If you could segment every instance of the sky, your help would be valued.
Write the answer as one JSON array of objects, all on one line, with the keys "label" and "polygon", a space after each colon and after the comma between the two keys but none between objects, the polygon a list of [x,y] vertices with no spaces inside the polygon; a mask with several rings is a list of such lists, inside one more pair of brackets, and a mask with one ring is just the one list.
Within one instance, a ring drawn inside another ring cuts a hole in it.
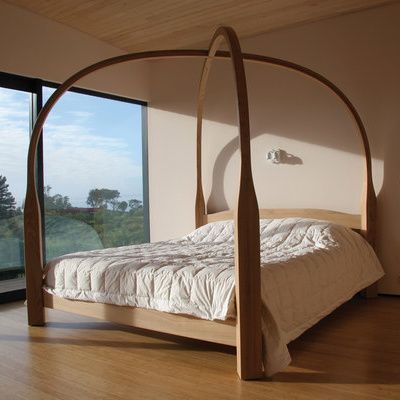
[{"label": "sky", "polygon": [[9,189],[16,199],[18,205],[20,206],[25,196],[26,184],[26,164],[29,139],[29,114],[30,94],[23,92],[19,92],[7,89],[0,88],[0,175],[6,176]]},{"label": "sky", "polygon": [[[44,175],[45,185],[51,185],[51,195],[58,193],[69,198],[73,206],[86,207],[86,199],[90,189],[103,188],[118,190],[121,194],[120,201],[135,198],[142,201],[141,106],[129,103],[69,92],[55,105],[47,120],[44,129]],[[26,160],[29,136],[29,110],[30,94],[0,87],[0,174],[6,176],[11,191],[20,206],[25,195],[26,185]],[[48,99],[54,89],[44,88],[44,102]]]}]

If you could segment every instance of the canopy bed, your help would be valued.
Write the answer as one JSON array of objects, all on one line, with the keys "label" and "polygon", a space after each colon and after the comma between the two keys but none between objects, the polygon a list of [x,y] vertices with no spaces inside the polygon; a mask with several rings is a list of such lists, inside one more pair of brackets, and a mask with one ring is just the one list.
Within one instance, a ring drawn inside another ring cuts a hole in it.
[{"label": "canopy bed", "polygon": [[[302,66],[284,60],[252,54],[242,54],[237,36],[230,27],[220,27],[215,31],[209,50],[178,50],[145,52],[124,55],[104,60],[79,71],[63,83],[53,94],[40,112],[32,133],[28,158],[28,181],[25,208],[25,251],[29,326],[41,326],[45,324],[44,308],[53,308],[104,319],[141,328],[235,346],[237,350],[237,372],[242,379],[254,379],[277,372],[291,362],[285,345],[314,323],[362,289],[369,287],[382,276],[382,270],[373,251],[375,231],[375,197],[371,173],[371,156],[365,128],[355,108],[341,90],[323,76]],[[199,89],[197,116],[197,189],[195,207],[196,230],[179,240],[69,254],[52,260],[45,266],[42,245],[42,216],[38,198],[35,172],[37,148],[45,121],[52,108],[64,93],[81,78],[99,69],[128,61],[173,58],[205,58]],[[252,180],[248,103],[244,62],[270,64],[295,71],[318,81],[341,99],[354,118],[362,141],[365,158],[365,189],[362,195],[360,216],[328,210],[304,209],[259,209]],[[233,67],[237,94],[241,163],[237,209],[211,214],[207,213],[203,196],[201,154],[203,108],[208,77],[214,58],[230,59]],[[318,296],[299,305],[298,300],[307,297],[321,287]],[[223,39],[229,51],[217,51]],[[323,298],[321,308],[314,306]]]}]

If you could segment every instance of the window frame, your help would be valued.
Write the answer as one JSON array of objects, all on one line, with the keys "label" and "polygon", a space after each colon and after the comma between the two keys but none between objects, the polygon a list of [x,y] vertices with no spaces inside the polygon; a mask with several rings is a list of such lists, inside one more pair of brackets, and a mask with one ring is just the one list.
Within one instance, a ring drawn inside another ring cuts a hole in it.
[{"label": "window frame", "polygon": [[[141,122],[142,128],[141,132],[142,150],[142,169],[143,203],[144,235],[145,243],[150,241],[149,193],[148,154],[148,103],[144,101],[84,88],[73,86],[68,91],[101,98],[139,105],[141,106]],[[61,84],[50,81],[0,71],[0,88],[4,88],[31,93],[31,98],[29,110],[29,135],[30,137],[35,122],[40,111],[43,107],[43,88],[48,87],[57,89]],[[45,255],[44,193],[43,136],[38,143],[37,162],[37,187],[42,216],[43,254]],[[26,289],[20,289],[7,292],[0,293],[0,304],[8,302],[22,300],[26,298]]]}]

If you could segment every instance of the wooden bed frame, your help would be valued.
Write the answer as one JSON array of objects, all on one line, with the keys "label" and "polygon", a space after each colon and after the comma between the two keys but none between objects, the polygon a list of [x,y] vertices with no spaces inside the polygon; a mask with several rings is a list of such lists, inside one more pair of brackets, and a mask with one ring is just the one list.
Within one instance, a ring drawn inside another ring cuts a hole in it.
[{"label": "wooden bed frame", "polygon": [[[242,53],[237,36],[231,27],[219,27],[213,36],[209,50],[175,50],[134,53],[106,59],[79,71],[64,82],[52,95],[39,114],[32,133],[28,157],[27,189],[24,214],[25,256],[27,289],[28,323],[32,326],[43,326],[45,322],[45,307],[62,310],[156,331],[230,345],[237,347],[237,371],[241,379],[255,379],[263,376],[262,359],[260,273],[260,249],[259,218],[279,218],[293,216],[321,219],[347,226],[358,231],[374,246],[376,201],[371,172],[371,156],[365,128],[354,106],[341,90],[322,75],[300,65],[283,60],[259,55]],[[166,58],[205,58],[199,89],[197,116],[197,188],[195,210],[196,228],[212,221],[235,219],[235,280],[237,319],[219,322],[137,308],[69,300],[53,296],[43,291],[43,270],[44,264],[42,240],[42,215],[37,193],[36,172],[37,150],[45,121],[52,108],[66,91],[80,79],[93,72],[112,65],[135,60],[165,59]],[[252,178],[248,102],[244,62],[267,64],[292,70],[316,80],[340,98],[355,120],[361,138],[365,156],[365,175],[360,214],[356,215],[327,210],[313,209],[287,209],[259,210]],[[202,140],[202,118],[207,82],[212,63],[215,58],[230,59],[233,66],[237,97],[241,163],[238,201],[236,209],[207,215],[202,186],[201,144]],[[230,51],[217,51],[223,39]]]}]

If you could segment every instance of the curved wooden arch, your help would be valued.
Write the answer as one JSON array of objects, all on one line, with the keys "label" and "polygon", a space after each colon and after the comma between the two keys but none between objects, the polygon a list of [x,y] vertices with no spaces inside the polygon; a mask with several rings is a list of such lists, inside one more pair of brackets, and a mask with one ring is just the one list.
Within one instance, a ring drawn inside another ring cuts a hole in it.
[{"label": "curved wooden arch", "polygon": [[[178,58],[208,58],[210,53],[206,50],[167,50],[127,54],[111,58],[98,62],[79,71],[66,80],[51,96],[39,114],[32,132],[28,156],[27,187],[24,214],[25,260],[27,287],[28,311],[28,319],[29,325],[44,325],[44,313],[42,287],[43,273],[43,258],[41,216],[36,184],[36,169],[37,149],[45,122],[51,110],[66,91],[82,78],[98,70],[114,65],[135,60],[144,60]],[[294,63],[276,58],[251,54],[243,54],[242,59],[247,62],[268,64],[293,70],[314,79],[329,89],[340,98],[352,115],[358,127],[363,143],[366,169],[365,184],[365,189],[362,199],[361,227],[366,237],[372,244],[374,236],[375,206],[376,199],[372,183],[371,166],[371,158],[368,141],[361,119],[355,108],[350,101],[340,89],[326,78],[314,71]],[[230,53],[223,51],[217,51],[212,57],[225,59],[230,58]],[[197,164],[201,171],[201,157]],[[199,181],[201,186],[201,172]]]},{"label": "curved wooden arch", "polygon": [[[329,210],[311,209],[275,209],[273,210],[261,209],[260,214],[262,218],[281,218],[290,216],[302,216],[319,219],[326,219],[333,222],[350,227],[360,232],[373,247],[375,247],[376,207],[376,196],[373,184],[371,155],[369,143],[365,128],[360,116],[354,106],[344,92],[340,89],[332,82],[322,75],[308,68],[292,62],[276,58],[248,53],[243,53],[243,57],[244,61],[252,63],[267,64],[288,69],[314,80],[329,90],[338,97],[345,106],[355,123],[361,140],[364,153],[365,170],[364,174],[363,191],[360,204],[361,211],[359,215],[349,214]],[[195,211],[197,227],[216,220],[227,219],[232,219],[234,214],[232,210],[225,211],[212,214],[207,214],[204,198],[202,184],[202,171],[201,148],[202,136],[197,135],[197,186]],[[215,57],[226,57],[218,52]]]},{"label": "curved wooden arch", "polygon": [[241,379],[254,379],[262,376],[261,296],[260,267],[260,252],[259,211],[252,176],[250,140],[250,129],[247,86],[243,58],[238,38],[232,28],[226,27],[219,27],[211,40],[208,56],[203,67],[199,88],[197,110],[197,182],[196,205],[196,226],[202,225],[205,207],[201,181],[201,146],[203,111],[208,79],[214,57],[223,39],[227,43],[234,73],[236,87],[237,107],[239,128],[240,170],[240,176],[238,200],[235,212],[235,275],[237,371]]}]

